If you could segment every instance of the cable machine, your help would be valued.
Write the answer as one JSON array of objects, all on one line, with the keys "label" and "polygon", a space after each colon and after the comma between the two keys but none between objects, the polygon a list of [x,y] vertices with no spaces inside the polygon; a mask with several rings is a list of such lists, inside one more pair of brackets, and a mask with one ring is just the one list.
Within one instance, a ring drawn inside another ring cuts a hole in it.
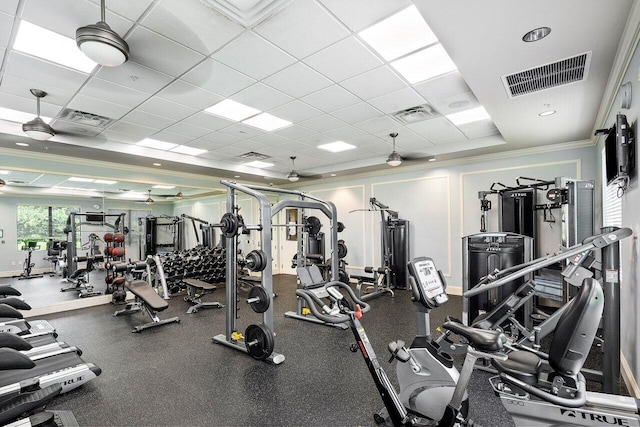
[{"label": "cable machine", "polygon": [[[165,215],[157,216],[149,215],[145,218],[145,256],[152,256],[162,252],[176,252],[182,250],[183,231],[181,226],[182,222],[180,217]],[[161,238],[164,237],[158,230],[163,227],[169,231],[171,240],[167,241]]]}]

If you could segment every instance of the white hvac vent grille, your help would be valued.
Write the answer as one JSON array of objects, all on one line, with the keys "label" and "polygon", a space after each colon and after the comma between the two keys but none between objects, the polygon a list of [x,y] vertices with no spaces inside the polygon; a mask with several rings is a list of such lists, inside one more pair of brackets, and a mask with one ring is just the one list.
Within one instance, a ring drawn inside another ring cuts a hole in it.
[{"label": "white hvac vent grille", "polygon": [[90,113],[64,108],[56,117],[56,119],[91,127],[105,128],[115,121],[110,118]]},{"label": "white hvac vent grille", "polygon": [[413,123],[430,119],[438,116],[439,115],[429,104],[425,104],[414,107],[391,114],[395,119],[404,124]]},{"label": "white hvac vent grille", "polygon": [[270,158],[270,156],[269,156],[255,152],[247,152],[247,153],[240,155],[241,158],[249,160],[264,160]]},{"label": "white hvac vent grille", "polygon": [[560,86],[585,80],[587,77],[591,56],[591,52],[587,52],[582,54],[538,67],[501,77],[508,94],[511,98]]}]

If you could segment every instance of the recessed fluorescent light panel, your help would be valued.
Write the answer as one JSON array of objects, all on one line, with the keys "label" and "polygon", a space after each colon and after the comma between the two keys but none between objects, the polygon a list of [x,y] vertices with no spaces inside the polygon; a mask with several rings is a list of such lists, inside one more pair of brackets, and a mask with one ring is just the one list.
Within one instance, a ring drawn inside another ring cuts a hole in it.
[{"label": "recessed fluorescent light panel", "polygon": [[175,186],[161,185],[155,185],[151,187],[155,189],[171,189],[175,188]]},{"label": "recessed fluorescent light panel", "polygon": [[118,183],[117,182],[117,181],[108,180],[98,179],[94,180],[96,181],[92,181],[96,184],[111,185]]},{"label": "recessed fluorescent light panel", "polygon": [[236,121],[240,121],[260,113],[261,111],[229,99],[226,99],[204,110],[206,112],[232,120]]},{"label": "recessed fluorescent light panel", "polygon": [[318,148],[336,153],[339,152],[345,151],[357,148],[357,147],[342,141],[337,141],[330,143],[321,145],[316,148]]},{"label": "recessed fluorescent light panel", "polygon": [[267,131],[271,131],[285,127],[290,125],[293,123],[286,120],[277,117],[267,113],[263,113],[243,121],[242,123]]},{"label": "recessed fluorescent light panel", "polygon": [[67,179],[69,180],[67,181],[80,182],[93,182],[96,180],[91,178],[77,177],[71,177]]},{"label": "recessed fluorescent light panel", "polygon": [[177,144],[147,138],[136,143],[136,145],[151,148],[162,150],[169,150],[177,146]]},{"label": "recessed fluorescent light panel", "polygon": [[26,147],[30,146],[29,145],[28,143],[20,142],[16,142],[15,144],[19,146]]},{"label": "recessed fluorescent light panel", "polygon": [[274,166],[274,164],[260,161],[253,161],[251,162],[243,164],[246,166],[258,168],[266,168]]},{"label": "recessed fluorescent light panel", "polygon": [[10,171],[6,170],[0,170],[0,175],[6,175],[10,174]]},{"label": "recessed fluorescent light panel", "polygon": [[[35,118],[35,113],[27,113],[11,109],[0,107],[0,118],[5,120],[18,123],[22,123],[27,122]],[[43,116],[40,116],[42,120],[48,123],[51,121],[51,118]]]},{"label": "recessed fluorescent light panel", "polygon": [[489,115],[486,111],[484,107],[480,106],[475,108],[451,114],[446,116],[453,124],[457,126],[481,120],[490,119]]},{"label": "recessed fluorescent light panel", "polygon": [[196,156],[207,152],[207,150],[181,145],[174,148],[169,151],[174,152],[190,155]]},{"label": "recessed fluorescent light panel", "polygon": [[395,59],[421,48],[437,42],[437,39],[415,6],[411,6],[396,14],[367,29],[360,32],[359,36],[364,40],[384,58],[388,61]]},{"label": "recessed fluorescent light panel", "polygon": [[87,73],[91,72],[97,64],[86,57],[77,47],[75,39],[69,38],[44,28],[22,20],[20,22],[13,48],[21,52],[31,55]]},{"label": "recessed fluorescent light panel", "polygon": [[413,84],[439,76],[449,72],[455,71],[457,68],[440,43],[427,48],[405,57],[391,63],[392,66],[400,73],[412,84]]}]

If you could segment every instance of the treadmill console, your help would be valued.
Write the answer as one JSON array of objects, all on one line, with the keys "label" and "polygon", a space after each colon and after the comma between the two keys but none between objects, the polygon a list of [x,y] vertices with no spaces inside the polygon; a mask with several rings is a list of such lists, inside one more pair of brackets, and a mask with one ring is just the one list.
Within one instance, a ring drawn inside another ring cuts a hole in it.
[{"label": "treadmill console", "polygon": [[429,308],[433,308],[438,307],[444,304],[449,300],[445,290],[446,286],[442,277],[437,269],[433,260],[427,257],[419,257],[413,259],[408,263],[408,267],[410,275],[410,281],[412,286],[415,299],[420,301],[423,305]]}]

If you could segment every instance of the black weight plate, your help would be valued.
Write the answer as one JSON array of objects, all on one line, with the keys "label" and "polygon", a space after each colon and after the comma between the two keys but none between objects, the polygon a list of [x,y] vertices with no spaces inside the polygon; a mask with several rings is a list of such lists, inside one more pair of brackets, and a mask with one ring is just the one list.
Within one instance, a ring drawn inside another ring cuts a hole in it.
[{"label": "black weight plate", "polygon": [[340,269],[339,271],[338,278],[339,281],[345,283],[345,284],[349,284],[350,280],[350,278],[348,274],[344,269]]},{"label": "black weight plate", "polygon": [[254,251],[249,252],[245,258],[245,262],[247,267],[250,271],[259,271],[256,269],[258,269],[262,261],[260,255],[256,252],[258,251],[252,250]]},{"label": "black weight plate", "polygon": [[224,236],[228,238],[232,238],[236,236],[238,231],[239,225],[238,218],[232,213],[227,212],[223,216],[220,222],[221,231]]},{"label": "black weight plate", "polygon": [[274,347],[274,339],[273,334],[267,326],[263,324],[251,324],[246,328],[244,336],[248,354],[255,359],[260,360],[264,360],[272,354]]},{"label": "black weight plate", "polygon": [[260,270],[258,271],[263,271],[267,266],[269,261],[267,255],[264,251],[260,250],[256,251],[258,252],[260,256],[262,261]]},{"label": "black weight plate", "polygon": [[248,299],[258,298],[260,301],[250,303],[251,308],[257,313],[263,313],[267,311],[270,305],[270,299],[266,291],[263,287],[259,286],[253,286],[248,293]]},{"label": "black weight plate", "polygon": [[345,228],[344,224],[342,222],[338,222],[337,225],[337,232],[342,232]]},{"label": "black weight plate", "polygon": [[348,252],[347,246],[346,245],[343,240],[339,240],[337,245],[338,247],[338,258],[341,259],[345,258]]},{"label": "black weight plate", "polygon": [[314,216],[311,216],[306,218],[306,224],[307,230],[310,235],[317,235],[317,234],[320,230],[322,226],[321,222],[318,218]]}]

